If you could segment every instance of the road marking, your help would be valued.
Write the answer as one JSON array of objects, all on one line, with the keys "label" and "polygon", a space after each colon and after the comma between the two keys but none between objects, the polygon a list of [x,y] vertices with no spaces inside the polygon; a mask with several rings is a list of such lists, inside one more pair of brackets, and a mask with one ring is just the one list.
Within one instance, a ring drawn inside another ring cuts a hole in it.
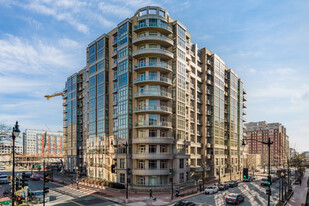
[{"label": "road marking", "polygon": [[69,200],[72,202],[80,206],[84,206],[84,205],[76,202],[72,200]]}]

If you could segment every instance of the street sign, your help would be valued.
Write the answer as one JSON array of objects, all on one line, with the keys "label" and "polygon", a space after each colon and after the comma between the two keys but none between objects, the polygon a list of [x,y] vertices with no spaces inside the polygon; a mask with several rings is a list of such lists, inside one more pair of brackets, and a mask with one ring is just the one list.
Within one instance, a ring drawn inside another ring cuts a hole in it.
[{"label": "street sign", "polygon": [[0,202],[0,205],[9,205],[13,202],[10,200],[6,201],[4,201]]}]

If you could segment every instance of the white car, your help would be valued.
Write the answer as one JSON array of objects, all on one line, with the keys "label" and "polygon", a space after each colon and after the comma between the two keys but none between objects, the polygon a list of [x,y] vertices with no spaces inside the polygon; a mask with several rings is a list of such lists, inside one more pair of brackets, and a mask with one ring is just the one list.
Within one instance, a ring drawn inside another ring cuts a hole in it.
[{"label": "white car", "polygon": [[8,175],[0,175],[0,184],[5,184],[9,183],[7,176]]},{"label": "white car", "polygon": [[208,186],[204,191],[205,194],[213,194],[218,192],[219,188],[216,186]]}]

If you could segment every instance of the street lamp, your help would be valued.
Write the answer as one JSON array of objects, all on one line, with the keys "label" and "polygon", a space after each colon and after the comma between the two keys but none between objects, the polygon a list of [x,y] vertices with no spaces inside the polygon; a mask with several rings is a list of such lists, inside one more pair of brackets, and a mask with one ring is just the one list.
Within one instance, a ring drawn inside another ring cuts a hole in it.
[{"label": "street lamp", "polygon": [[15,202],[15,187],[14,189],[15,185],[15,141],[16,137],[18,137],[20,133],[18,122],[17,120],[16,123],[14,127],[13,128],[12,134],[13,146],[12,150],[13,156],[12,174],[12,206],[14,206]]},{"label": "street lamp", "polygon": [[[243,139],[242,142],[242,146],[243,146],[247,145],[245,144],[245,140],[253,140],[257,142],[259,142],[263,144],[266,144],[268,147],[268,179],[271,179],[270,172],[270,148],[271,144],[273,144],[273,142],[271,142],[270,137],[268,137],[268,141],[266,142],[261,141],[254,139]],[[270,184],[268,184],[268,188],[267,192],[268,198],[268,206],[270,206],[270,202],[271,190]]]}]

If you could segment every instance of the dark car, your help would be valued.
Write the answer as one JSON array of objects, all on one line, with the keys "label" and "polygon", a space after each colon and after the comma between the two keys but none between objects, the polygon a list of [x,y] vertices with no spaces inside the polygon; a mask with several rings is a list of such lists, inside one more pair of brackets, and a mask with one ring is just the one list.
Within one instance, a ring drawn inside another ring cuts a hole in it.
[{"label": "dark car", "polygon": [[196,204],[192,202],[186,201],[178,201],[178,202],[173,205],[176,206],[196,206]]},{"label": "dark car", "polygon": [[229,189],[229,185],[224,183],[222,184],[221,184],[218,186],[219,190],[225,190]]},{"label": "dark car", "polygon": [[237,204],[237,205],[242,202],[244,202],[244,196],[240,194],[232,193],[231,193],[227,195],[225,199],[227,204]]},{"label": "dark car", "polygon": [[29,178],[33,175],[32,174],[31,172],[27,172],[25,173],[24,174],[25,178],[31,179]]},{"label": "dark car", "polygon": [[232,180],[226,183],[230,186],[228,187],[237,187],[238,186],[238,182],[236,180]]}]

